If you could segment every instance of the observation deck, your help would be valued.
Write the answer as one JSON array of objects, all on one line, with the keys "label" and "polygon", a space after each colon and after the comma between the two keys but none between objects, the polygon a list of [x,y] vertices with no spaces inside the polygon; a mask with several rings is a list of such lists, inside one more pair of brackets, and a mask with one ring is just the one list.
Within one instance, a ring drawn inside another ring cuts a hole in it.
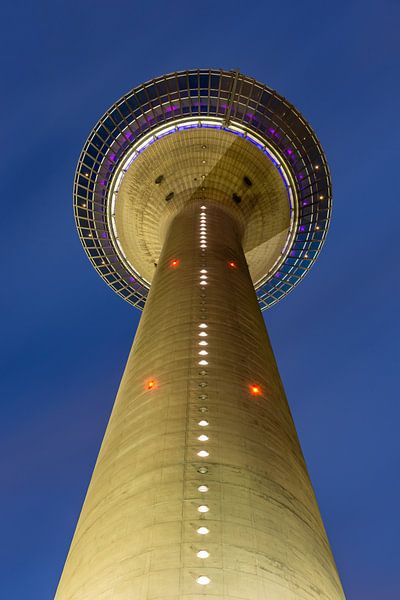
[{"label": "observation deck", "polygon": [[265,310],[280,300],[300,282],[316,259],[326,236],[331,213],[331,183],[325,156],[313,131],[298,111],[284,98],[268,87],[237,72],[210,69],[178,72],[154,79],[134,89],[119,100],[101,117],[91,133],[80,156],[75,178],[74,193],[75,217],[81,241],[93,265],[106,282],[123,298],[138,308],[143,309],[159,259],[165,235],[174,216],[190,202],[207,199],[231,207],[242,226],[242,244],[260,307]]}]

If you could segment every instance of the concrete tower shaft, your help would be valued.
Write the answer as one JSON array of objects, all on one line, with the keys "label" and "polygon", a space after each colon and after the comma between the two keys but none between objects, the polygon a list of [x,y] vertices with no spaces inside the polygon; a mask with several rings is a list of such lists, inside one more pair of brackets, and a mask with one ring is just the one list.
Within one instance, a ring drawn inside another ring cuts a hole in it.
[{"label": "concrete tower shaft", "polygon": [[198,600],[203,597],[221,600],[340,600],[344,596],[316,502],[241,245],[242,229],[231,210],[206,200],[189,202],[173,220],[168,232],[68,556],[55,599],[60,600]]}]

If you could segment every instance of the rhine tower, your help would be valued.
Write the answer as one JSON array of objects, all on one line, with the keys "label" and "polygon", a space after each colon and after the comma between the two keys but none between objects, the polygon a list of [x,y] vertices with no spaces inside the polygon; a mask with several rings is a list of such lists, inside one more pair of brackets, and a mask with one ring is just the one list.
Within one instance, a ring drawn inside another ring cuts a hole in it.
[{"label": "rhine tower", "polygon": [[317,138],[303,117],[286,99],[264,85],[235,71],[195,70],[170,74],[145,83],[125,95],[102,116],[90,135],[79,158],[74,187],[75,217],[81,241],[95,269],[118,294],[143,312],[55,597],[59,600],[337,600],[345,598],[315,498],[261,312],[276,303],[295,287],[310,269],[324,241],[330,220],[331,188],[328,166]]}]

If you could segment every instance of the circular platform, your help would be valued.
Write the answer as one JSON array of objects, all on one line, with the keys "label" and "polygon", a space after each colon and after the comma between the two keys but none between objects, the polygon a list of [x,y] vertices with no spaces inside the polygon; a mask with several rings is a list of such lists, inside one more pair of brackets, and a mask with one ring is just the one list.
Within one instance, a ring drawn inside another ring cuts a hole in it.
[{"label": "circular platform", "polygon": [[265,309],[277,302],[299,282],[314,262],[324,240],[329,223],[331,200],[331,184],[325,157],[313,132],[299,113],[283,98],[265,86],[236,72],[201,70],[176,73],[153,80],[133,90],[117,102],[99,121],[89,137],[80,157],[76,173],[74,192],[75,217],[82,244],[96,269],[111,287],[128,302],[143,309],[160,253],[165,232],[172,218],[186,203],[195,200],[207,200],[228,205],[243,225],[243,247],[261,308]]}]

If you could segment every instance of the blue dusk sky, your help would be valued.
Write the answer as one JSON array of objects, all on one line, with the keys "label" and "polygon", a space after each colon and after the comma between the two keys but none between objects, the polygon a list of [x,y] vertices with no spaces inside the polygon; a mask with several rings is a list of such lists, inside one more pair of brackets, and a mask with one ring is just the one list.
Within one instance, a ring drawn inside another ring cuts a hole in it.
[{"label": "blue dusk sky", "polygon": [[87,135],[104,110],[128,90],[146,80],[171,71],[197,67],[235,68],[273,87],[297,106],[314,128],[326,152],[333,178],[334,208],[330,232],[318,262],[300,286],[265,317],[317,496],[348,600],[395,600],[400,598],[400,478],[398,310],[399,167],[399,57],[400,3],[394,0],[213,2],[57,1],[3,2],[1,12],[1,80],[3,292],[1,296],[1,491],[0,597],[9,600],[51,600],[56,588],[140,314],[105,285],[87,260],[75,230],[72,207],[72,185],[76,162]]}]

